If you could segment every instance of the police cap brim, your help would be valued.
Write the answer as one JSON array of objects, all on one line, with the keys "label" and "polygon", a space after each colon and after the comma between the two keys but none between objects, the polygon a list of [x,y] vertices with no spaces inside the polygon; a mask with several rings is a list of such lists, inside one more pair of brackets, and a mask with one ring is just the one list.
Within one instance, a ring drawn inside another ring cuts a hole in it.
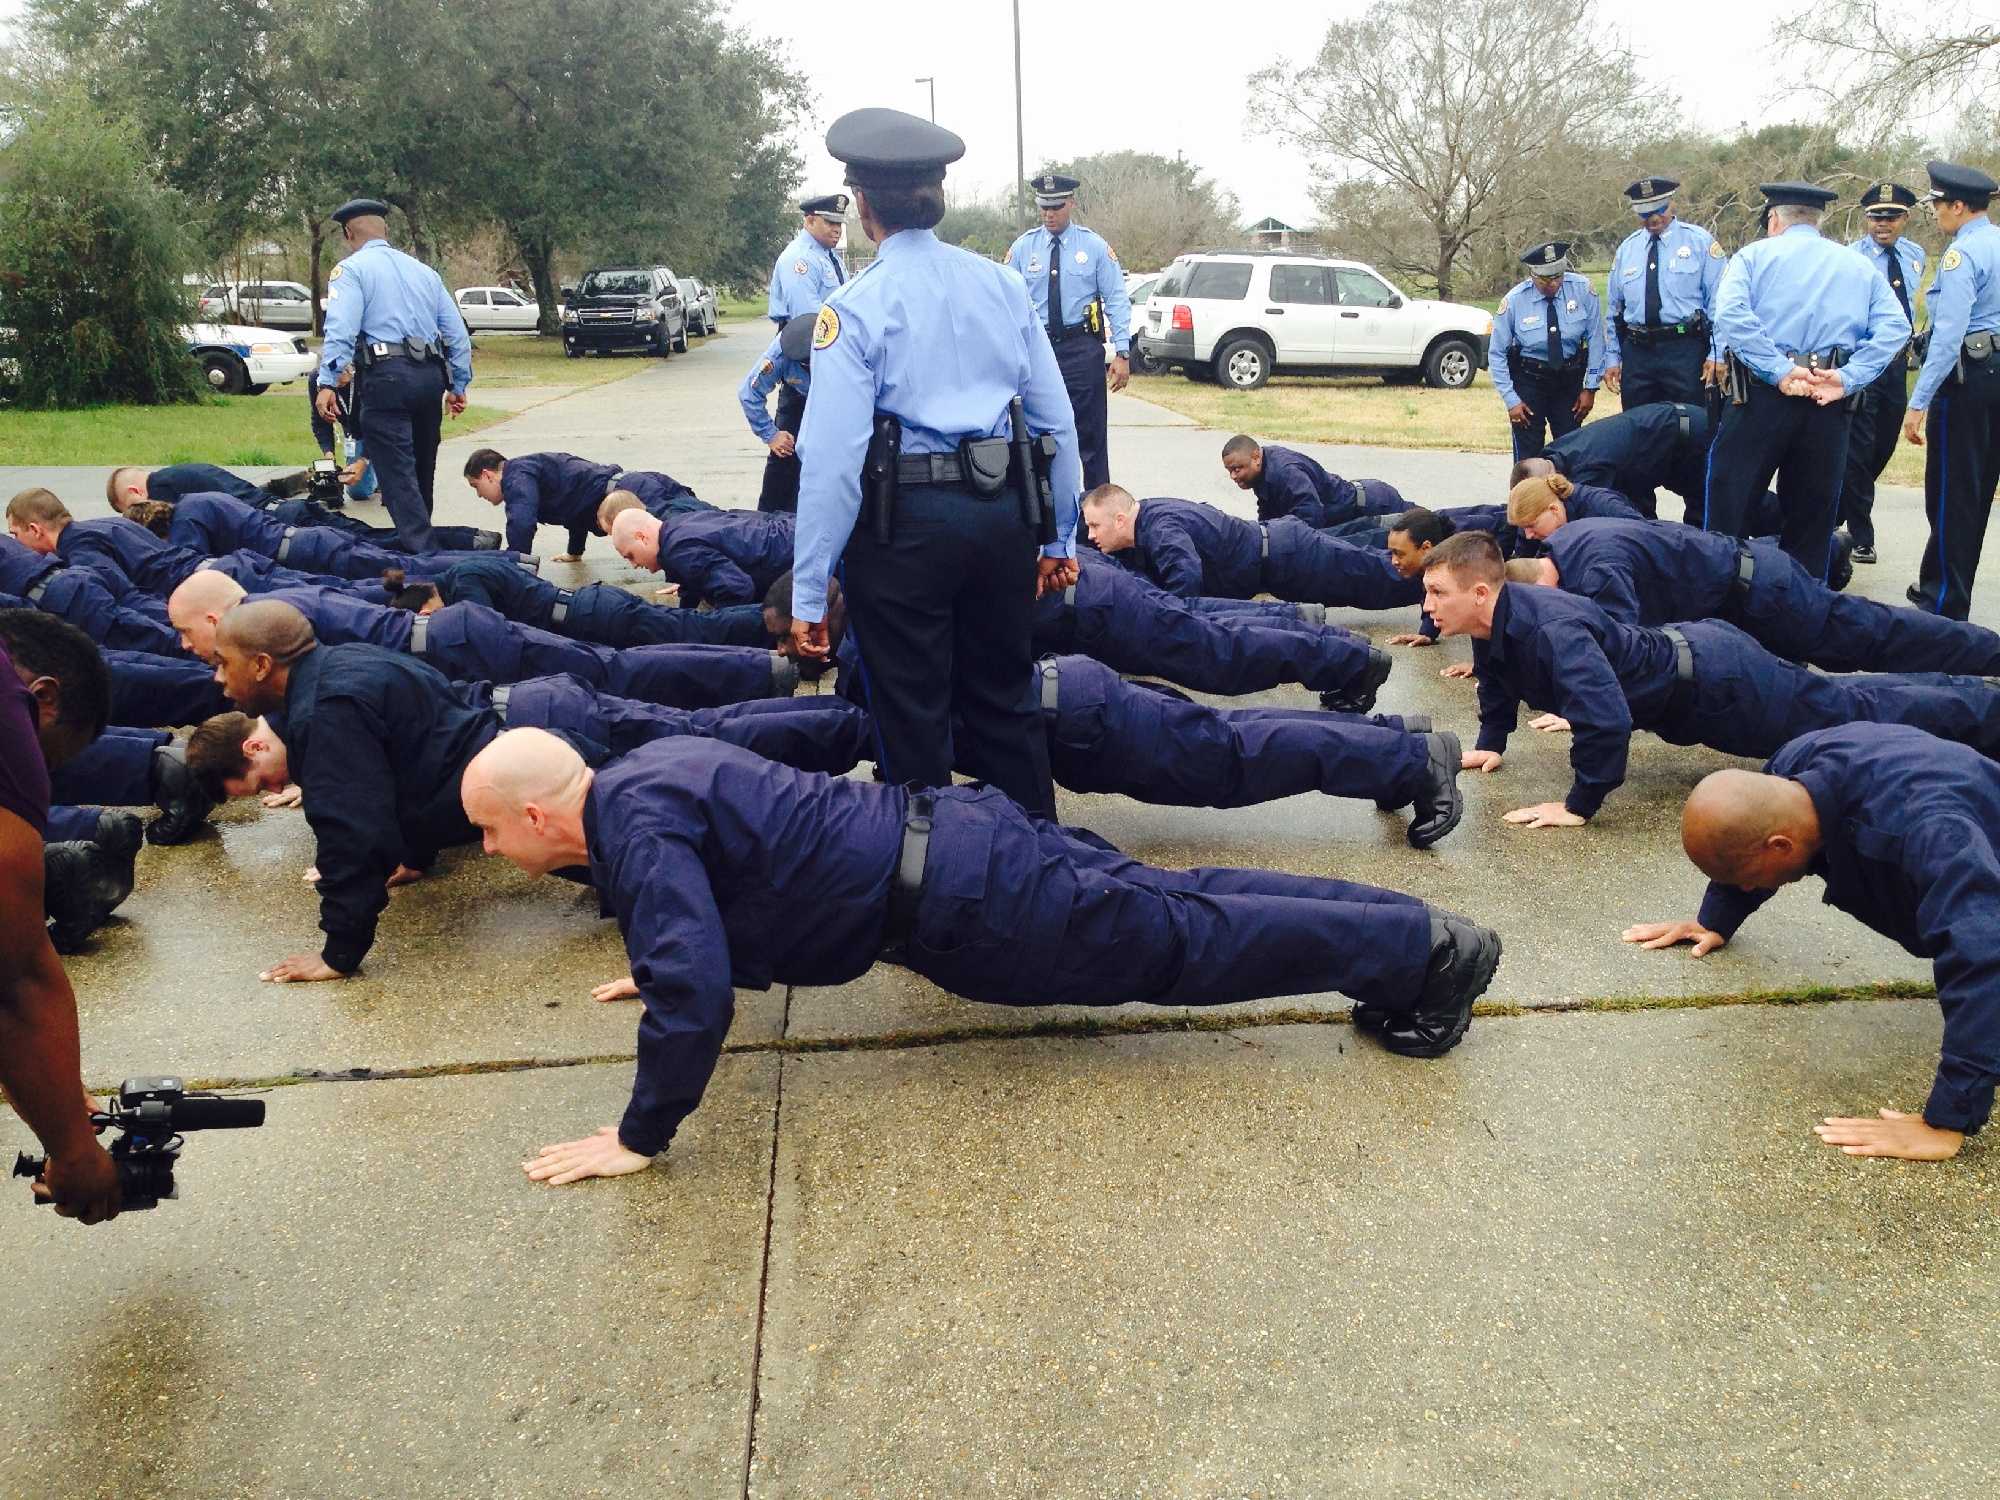
[{"label": "police cap brim", "polygon": [[333,211],[332,217],[335,222],[344,226],[353,218],[365,216],[387,217],[390,212],[390,206],[381,200],[370,198],[354,198]]},{"label": "police cap brim", "polygon": [[966,143],[954,133],[904,111],[882,108],[866,108],[843,115],[829,128],[825,142],[827,153],[847,166],[846,182],[863,188],[918,186],[942,182],[946,166],[964,157]]}]

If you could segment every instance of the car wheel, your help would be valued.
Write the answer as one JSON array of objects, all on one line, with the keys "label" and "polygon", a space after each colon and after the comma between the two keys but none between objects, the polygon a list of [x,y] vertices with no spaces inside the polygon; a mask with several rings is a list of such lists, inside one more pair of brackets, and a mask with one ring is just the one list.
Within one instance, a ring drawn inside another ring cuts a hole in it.
[{"label": "car wheel", "polygon": [[1130,373],[1134,375],[1153,373],[1154,369],[1136,339],[1130,342],[1127,356]]},{"label": "car wheel", "polygon": [[269,383],[261,383],[248,386],[246,394],[253,396],[258,396],[267,392],[270,388]]},{"label": "car wheel", "polygon": [[230,395],[240,395],[246,392],[250,384],[247,368],[239,358],[226,352],[217,351],[201,355],[200,363],[205,380],[212,393]]},{"label": "car wheel", "polygon": [[1245,391],[1259,389],[1268,379],[1271,372],[1271,354],[1265,345],[1253,338],[1239,338],[1227,342],[1215,356],[1214,366],[1217,382],[1232,388]]},{"label": "car wheel", "polygon": [[684,320],[681,332],[673,338],[673,350],[677,353],[687,353],[690,346],[687,324]]},{"label": "car wheel", "polygon": [[1427,355],[1424,366],[1424,378],[1432,387],[1444,389],[1464,389],[1472,383],[1477,369],[1477,352],[1473,345],[1463,339],[1446,339],[1435,345]]},{"label": "car wheel", "polygon": [[656,333],[649,352],[663,359],[669,358],[673,351],[671,339],[663,326]]}]

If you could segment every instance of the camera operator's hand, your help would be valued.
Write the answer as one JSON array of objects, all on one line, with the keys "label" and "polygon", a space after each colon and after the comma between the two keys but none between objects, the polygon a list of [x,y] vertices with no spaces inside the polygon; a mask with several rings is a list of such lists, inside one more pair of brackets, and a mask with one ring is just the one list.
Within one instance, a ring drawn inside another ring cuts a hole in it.
[{"label": "camera operator's hand", "polygon": [[94,1139],[83,1142],[65,1154],[50,1153],[43,1177],[33,1185],[36,1199],[55,1202],[57,1213],[92,1225],[115,1217],[120,1210],[120,1187],[116,1163]]}]

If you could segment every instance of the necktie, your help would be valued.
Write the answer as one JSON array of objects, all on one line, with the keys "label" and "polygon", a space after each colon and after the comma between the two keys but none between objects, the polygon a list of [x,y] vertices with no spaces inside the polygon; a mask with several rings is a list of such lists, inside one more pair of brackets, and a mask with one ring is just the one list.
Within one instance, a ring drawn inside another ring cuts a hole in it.
[{"label": "necktie", "polygon": [[832,249],[828,247],[827,253],[832,264],[835,275],[837,285],[844,283],[844,276],[838,254]]},{"label": "necktie", "polygon": [[1546,318],[1546,356],[1548,364],[1552,370],[1562,364],[1562,342],[1556,298],[1549,296],[1545,298]]},{"label": "necktie", "polygon": [[1060,340],[1063,328],[1060,277],[1061,241],[1059,234],[1052,236],[1049,252],[1050,259],[1047,286],[1047,321],[1049,336],[1052,344]]},{"label": "necktie", "polygon": [[1656,327],[1661,323],[1661,300],[1659,276],[1659,256],[1661,248],[1659,236],[1650,236],[1645,287],[1644,319],[1647,326]]},{"label": "necktie", "polygon": [[1914,317],[1905,284],[1904,274],[1895,246],[1892,242],[1885,250],[1887,277],[1906,316],[1914,326]]}]

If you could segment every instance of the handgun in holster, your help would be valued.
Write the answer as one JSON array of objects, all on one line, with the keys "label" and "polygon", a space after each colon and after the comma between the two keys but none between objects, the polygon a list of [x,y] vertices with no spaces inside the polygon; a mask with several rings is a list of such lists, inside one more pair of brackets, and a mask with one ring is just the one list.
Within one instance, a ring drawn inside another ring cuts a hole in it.
[{"label": "handgun in holster", "polygon": [[1725,351],[1726,377],[1726,389],[1730,404],[1740,406],[1748,402],[1750,383],[1753,377],[1747,364],[1731,351]]},{"label": "handgun in holster", "polygon": [[898,464],[900,456],[901,430],[899,419],[890,414],[876,413],[873,420],[873,430],[865,458],[861,484],[863,503],[874,539],[885,546],[893,537],[898,487]]},{"label": "handgun in holster", "polygon": [[1009,411],[1012,455],[1011,472],[1021,503],[1024,521],[1034,533],[1039,547],[1055,543],[1056,533],[1051,476],[1056,447],[1052,433],[1031,437],[1028,431],[1023,401],[1017,396],[1010,402]]}]

